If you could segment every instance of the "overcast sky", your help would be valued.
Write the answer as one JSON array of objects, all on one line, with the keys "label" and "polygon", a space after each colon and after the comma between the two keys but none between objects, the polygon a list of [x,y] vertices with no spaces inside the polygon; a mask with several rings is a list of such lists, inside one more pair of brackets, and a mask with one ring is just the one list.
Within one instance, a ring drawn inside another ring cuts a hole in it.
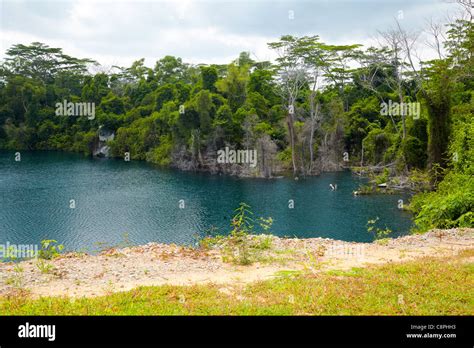
[{"label": "overcast sky", "polygon": [[74,0],[69,1],[17,0],[0,0],[0,20],[1,58],[10,46],[17,43],[43,42],[53,47],[62,47],[65,53],[75,56],[92,58],[105,65],[129,66],[134,60],[144,57],[148,66],[153,66],[157,59],[166,55],[181,56],[186,63],[229,63],[242,51],[250,51],[254,59],[267,60],[274,58],[265,44],[285,34],[302,35],[319,35],[324,42],[335,44],[372,44],[378,30],[385,30],[394,26],[394,18],[400,18],[400,22],[406,29],[413,30],[422,29],[427,18],[444,19],[447,12],[455,12],[458,6],[439,0],[306,0],[230,0],[225,1],[211,0],[138,1]]}]

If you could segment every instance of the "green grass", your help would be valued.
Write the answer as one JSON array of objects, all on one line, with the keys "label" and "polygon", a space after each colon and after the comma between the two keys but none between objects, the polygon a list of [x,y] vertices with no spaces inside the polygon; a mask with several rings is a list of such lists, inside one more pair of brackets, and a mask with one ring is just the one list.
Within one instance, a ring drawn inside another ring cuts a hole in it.
[{"label": "green grass", "polygon": [[354,276],[352,277],[357,277],[364,273],[364,269],[362,268],[358,268],[354,267],[349,270],[331,270],[327,272],[327,274],[336,276],[347,277]]},{"label": "green grass", "polygon": [[213,285],[142,287],[126,292],[111,294],[104,297],[75,299],[46,297],[38,299],[32,299],[26,296],[15,296],[0,298],[0,315],[225,315],[229,314],[238,315],[472,315],[474,306],[474,264],[466,262],[468,257],[472,257],[474,252],[470,251],[454,257],[443,259],[425,259],[399,264],[391,264],[363,269],[359,268],[346,271],[336,271],[322,272],[316,276],[304,275],[292,272],[287,275],[283,272],[276,279],[252,284],[244,288],[233,288],[229,285],[226,292],[218,291],[221,286]]}]

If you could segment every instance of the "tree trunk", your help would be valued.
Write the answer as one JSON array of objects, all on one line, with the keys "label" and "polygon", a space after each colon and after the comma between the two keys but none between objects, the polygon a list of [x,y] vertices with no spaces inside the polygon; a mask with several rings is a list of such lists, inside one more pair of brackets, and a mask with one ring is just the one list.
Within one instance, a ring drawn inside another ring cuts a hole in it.
[{"label": "tree trunk", "polygon": [[309,174],[311,174],[312,173],[314,157],[313,144],[314,128],[315,116],[314,97],[314,93],[312,92],[310,96],[310,105],[311,111],[310,109],[311,115],[311,123],[310,136],[309,143],[310,159]]},{"label": "tree trunk", "polygon": [[297,176],[297,169],[295,155],[296,157],[295,150],[295,146],[294,131],[293,116],[290,112],[288,115],[288,126],[290,139],[290,143],[292,159],[293,170],[294,176]]},{"label": "tree trunk", "polygon": [[405,139],[406,137],[406,116],[404,111],[403,102],[404,99],[403,96],[401,89],[401,87],[399,87],[399,95],[400,107],[402,122],[402,139]]}]

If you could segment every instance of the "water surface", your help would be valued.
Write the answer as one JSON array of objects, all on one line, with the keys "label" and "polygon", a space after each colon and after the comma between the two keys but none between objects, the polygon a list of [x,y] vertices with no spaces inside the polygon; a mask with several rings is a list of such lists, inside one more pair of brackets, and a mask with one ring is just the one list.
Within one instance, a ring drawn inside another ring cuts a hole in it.
[{"label": "water surface", "polygon": [[[93,250],[99,241],[112,245],[122,242],[126,233],[131,244],[140,244],[152,241],[168,243],[193,244],[197,235],[202,235],[212,227],[218,228],[221,233],[229,232],[229,221],[235,208],[242,202],[250,204],[256,216],[272,217],[274,221],[271,232],[278,236],[325,237],[351,241],[371,241],[372,237],[367,231],[367,221],[378,216],[380,227],[389,227],[397,235],[407,233],[411,225],[410,215],[398,209],[398,199],[408,200],[406,195],[377,195],[353,197],[352,192],[364,181],[348,172],[329,173],[296,181],[290,178],[265,180],[185,172],[159,168],[143,162],[88,158],[77,154],[54,152],[22,152],[21,162],[14,162],[14,152],[1,152],[0,157],[0,244],[7,243],[26,244],[37,243],[43,239],[55,239],[64,244],[68,250]],[[330,183],[338,185],[337,191],[330,191]],[[75,200],[76,208],[70,209],[70,200]],[[294,200],[294,209],[289,209],[289,200]],[[179,209],[180,200],[184,200],[185,208]]]}]

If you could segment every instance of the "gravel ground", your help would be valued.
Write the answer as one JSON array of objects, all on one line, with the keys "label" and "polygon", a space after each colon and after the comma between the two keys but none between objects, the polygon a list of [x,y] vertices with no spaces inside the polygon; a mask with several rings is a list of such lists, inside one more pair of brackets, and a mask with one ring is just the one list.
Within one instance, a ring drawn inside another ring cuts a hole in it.
[{"label": "gravel ground", "polygon": [[32,296],[56,296],[85,297],[104,295],[112,292],[129,290],[138,286],[171,284],[176,285],[187,285],[207,283],[238,285],[275,277],[279,271],[304,270],[316,273],[332,269],[346,269],[390,262],[398,262],[426,256],[440,257],[454,255],[465,249],[474,249],[474,229],[453,229],[449,230],[434,230],[422,235],[413,235],[371,243],[354,243],[322,238],[298,239],[284,239],[272,236],[266,237],[272,239],[271,248],[258,251],[258,257],[253,264],[246,266],[237,265],[222,261],[222,251],[218,248],[207,250],[193,249],[179,246],[154,243],[120,249],[111,249],[98,255],[91,255],[68,253],[50,261],[43,261],[51,269],[42,272],[38,266],[39,260],[34,259],[20,262],[16,266],[12,263],[0,263],[0,294],[5,295],[14,293],[20,289],[29,291]]}]

